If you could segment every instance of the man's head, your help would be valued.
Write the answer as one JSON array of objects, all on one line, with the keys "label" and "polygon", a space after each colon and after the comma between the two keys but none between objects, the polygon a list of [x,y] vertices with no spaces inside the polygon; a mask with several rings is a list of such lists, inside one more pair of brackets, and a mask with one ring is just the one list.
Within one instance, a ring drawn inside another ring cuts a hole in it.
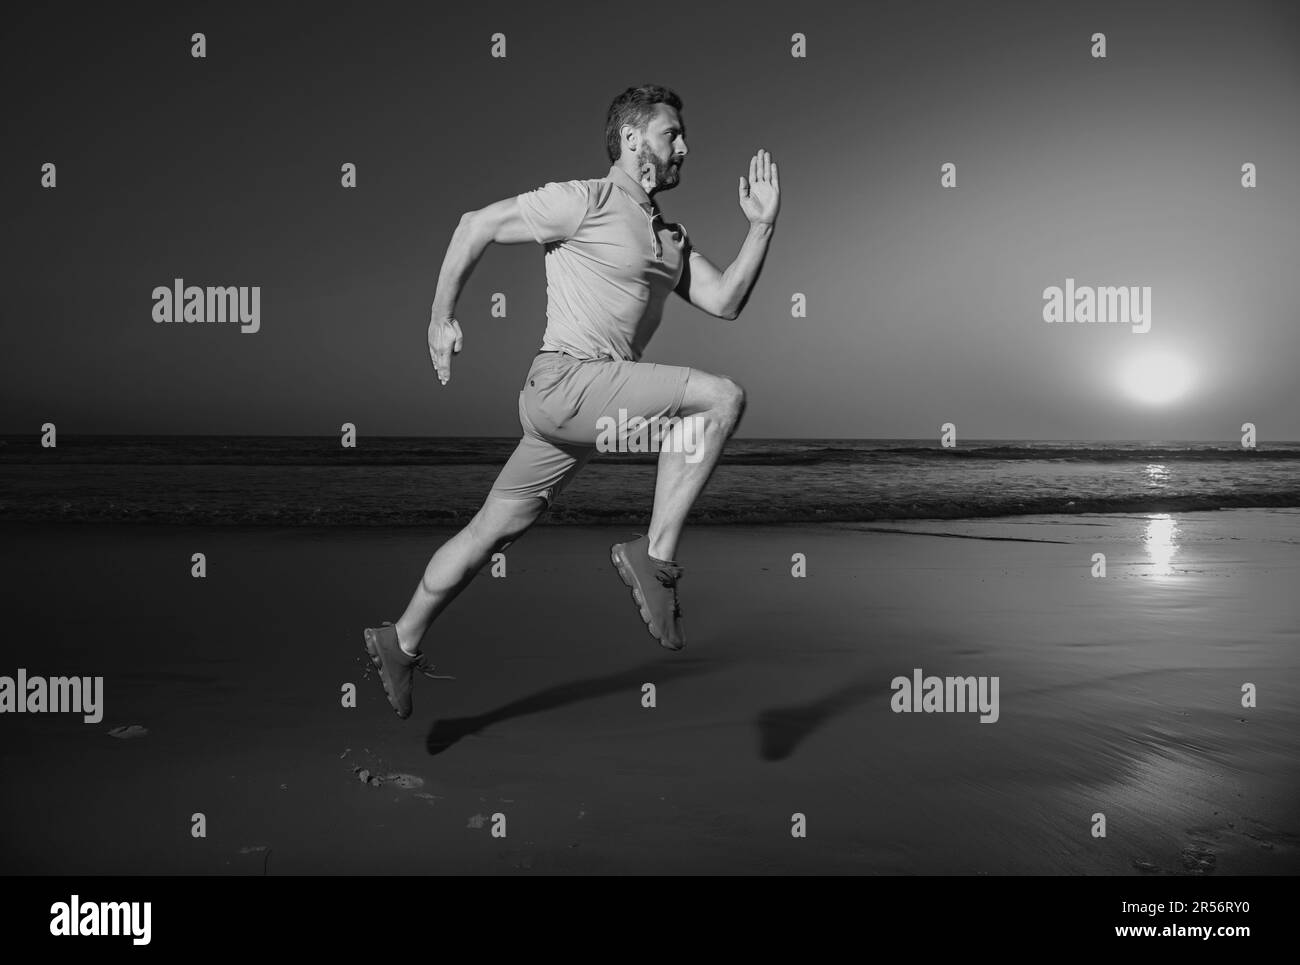
[{"label": "man's head", "polygon": [[688,152],[685,139],[685,126],[680,114],[682,102],[679,96],[669,88],[655,85],[646,85],[627,89],[614,100],[607,113],[606,134],[607,152],[611,162],[620,166],[643,185],[648,194],[676,186],[680,178],[681,162]]}]

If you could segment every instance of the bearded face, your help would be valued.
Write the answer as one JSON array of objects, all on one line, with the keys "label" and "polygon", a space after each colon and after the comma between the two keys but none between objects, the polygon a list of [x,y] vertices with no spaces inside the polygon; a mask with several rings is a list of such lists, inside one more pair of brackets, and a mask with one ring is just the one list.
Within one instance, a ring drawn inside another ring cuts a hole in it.
[{"label": "bearded face", "polygon": [[653,191],[670,189],[678,184],[680,179],[681,159],[667,152],[663,155],[656,154],[648,142],[643,141],[638,151],[637,158],[640,182],[647,195]]}]

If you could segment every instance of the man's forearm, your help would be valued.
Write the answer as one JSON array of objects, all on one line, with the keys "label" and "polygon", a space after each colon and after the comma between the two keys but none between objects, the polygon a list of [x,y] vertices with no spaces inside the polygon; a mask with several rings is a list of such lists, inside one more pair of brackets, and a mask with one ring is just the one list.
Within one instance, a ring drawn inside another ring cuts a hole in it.
[{"label": "man's forearm", "polygon": [[774,223],[758,222],[750,224],[745,240],[737,257],[725,270],[722,277],[723,305],[723,315],[738,314],[744,307],[761,271],[771,237],[774,230]]},{"label": "man's forearm", "polygon": [[453,234],[440,270],[432,311],[434,317],[448,319],[453,316],[457,300],[464,285],[491,240],[474,230],[472,213],[463,216]]}]

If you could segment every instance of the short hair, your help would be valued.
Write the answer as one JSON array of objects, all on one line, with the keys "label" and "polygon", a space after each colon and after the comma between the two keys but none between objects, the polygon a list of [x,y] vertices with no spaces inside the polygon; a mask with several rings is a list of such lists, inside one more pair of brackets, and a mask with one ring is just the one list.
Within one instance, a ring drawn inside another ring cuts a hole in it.
[{"label": "short hair", "polygon": [[629,87],[615,98],[608,111],[606,125],[606,148],[611,163],[617,163],[622,153],[620,130],[626,123],[643,132],[654,115],[654,105],[663,103],[681,112],[682,99],[670,88],[657,85],[643,85],[638,87]]}]

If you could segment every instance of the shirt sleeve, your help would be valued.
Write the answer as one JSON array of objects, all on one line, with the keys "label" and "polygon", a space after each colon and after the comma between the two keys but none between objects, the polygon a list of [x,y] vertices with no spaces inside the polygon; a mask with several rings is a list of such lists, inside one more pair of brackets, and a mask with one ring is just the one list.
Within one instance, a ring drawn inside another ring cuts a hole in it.
[{"label": "shirt sleeve", "polygon": [[571,180],[563,182],[549,182],[538,189],[518,194],[517,199],[523,219],[537,242],[543,244],[565,240],[574,236],[585,218],[588,209],[589,187],[585,180]]}]

